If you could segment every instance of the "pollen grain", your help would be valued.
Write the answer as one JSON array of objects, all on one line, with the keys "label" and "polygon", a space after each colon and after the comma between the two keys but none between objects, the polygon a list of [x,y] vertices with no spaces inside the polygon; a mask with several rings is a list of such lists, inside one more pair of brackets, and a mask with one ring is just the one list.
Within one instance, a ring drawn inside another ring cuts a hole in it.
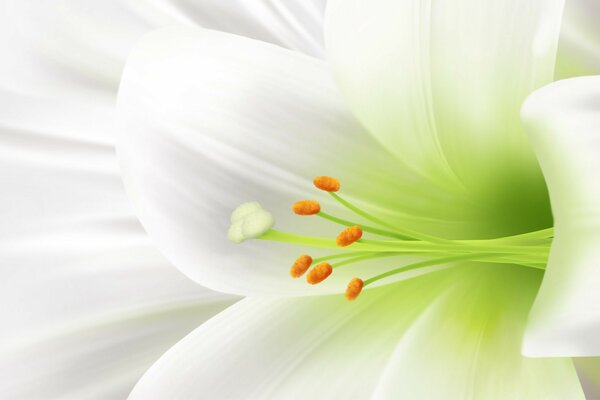
[{"label": "pollen grain", "polygon": [[348,301],[352,301],[356,299],[358,297],[362,290],[364,283],[362,279],[354,277],[348,284],[347,287],[345,294],[345,296]]},{"label": "pollen grain", "polygon": [[303,200],[297,202],[293,204],[292,209],[295,214],[300,215],[312,215],[316,214],[320,212],[320,203],[315,200]]},{"label": "pollen grain", "polygon": [[351,226],[343,231],[337,236],[336,240],[336,244],[341,247],[345,247],[352,244],[361,238],[363,233],[362,229],[358,226]]},{"label": "pollen grain", "polygon": [[319,189],[329,192],[337,192],[340,188],[340,184],[339,180],[333,177],[327,176],[317,176],[313,181],[314,185]]},{"label": "pollen grain", "polygon": [[300,255],[296,260],[290,270],[290,275],[294,278],[298,278],[302,276],[309,268],[313,260],[311,256],[307,255]]},{"label": "pollen grain", "polygon": [[307,275],[306,279],[309,284],[313,285],[317,284],[321,282],[331,275],[333,268],[329,263],[323,262],[314,267]]}]

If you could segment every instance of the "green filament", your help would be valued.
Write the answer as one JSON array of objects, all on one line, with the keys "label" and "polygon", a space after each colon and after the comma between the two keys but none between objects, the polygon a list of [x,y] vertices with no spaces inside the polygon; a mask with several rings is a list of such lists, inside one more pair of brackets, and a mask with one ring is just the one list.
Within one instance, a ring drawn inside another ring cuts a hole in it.
[{"label": "green filament", "polygon": [[487,257],[492,257],[495,255],[491,253],[483,253],[479,254],[465,254],[461,255],[437,258],[418,262],[406,265],[400,267],[375,276],[364,281],[363,288],[379,280],[401,273],[430,266],[440,265],[452,262],[467,260],[472,261],[477,261],[473,259],[474,255],[477,260],[485,259]]},{"label": "green filament", "polygon": [[344,226],[353,226],[357,225],[361,227],[362,230],[368,232],[381,236],[399,239],[405,240],[410,239],[414,239],[409,236],[386,230],[354,222],[336,217],[322,211],[316,214],[316,215],[322,218],[326,219]]},{"label": "green filament", "polygon": [[392,225],[355,206],[337,194],[332,192],[328,192],[332,197],[341,204],[358,215],[363,217],[377,224],[393,229],[397,234],[414,239],[435,243],[442,243],[447,242],[447,240],[418,232],[405,228],[399,228]]},{"label": "green filament", "polygon": [[318,217],[345,227],[358,226],[365,232],[385,238],[378,240],[362,238],[346,247],[337,246],[335,238],[320,237],[295,234],[273,229],[267,231],[257,239],[285,243],[305,247],[336,250],[333,254],[323,255],[312,260],[313,264],[332,260],[332,267],[336,269],[351,264],[382,258],[409,256],[422,258],[422,261],[406,264],[364,280],[364,287],[385,278],[417,269],[454,263],[459,261],[504,264],[516,264],[528,268],[544,270],[547,262],[549,251],[554,235],[554,228],[547,228],[531,232],[497,238],[478,240],[454,240],[437,237],[394,225],[354,205],[336,193],[328,192],[332,197],[344,207],[363,219],[370,221],[374,225],[369,225],[341,218],[322,211],[316,214]]}]

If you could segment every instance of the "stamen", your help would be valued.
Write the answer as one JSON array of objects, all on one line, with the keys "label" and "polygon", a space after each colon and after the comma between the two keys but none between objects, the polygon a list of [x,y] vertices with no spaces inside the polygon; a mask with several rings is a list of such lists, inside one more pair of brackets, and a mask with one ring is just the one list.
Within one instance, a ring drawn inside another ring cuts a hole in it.
[{"label": "stamen", "polygon": [[332,266],[329,263],[323,262],[313,268],[308,274],[306,278],[307,282],[312,285],[318,284],[330,276],[333,270]]},{"label": "stamen", "polygon": [[418,232],[405,228],[394,227],[394,226],[390,224],[355,206],[337,194],[332,192],[328,193],[337,201],[345,207],[362,217],[382,226],[393,229],[394,231],[403,236],[414,239],[421,240],[432,243],[448,243],[448,240]]},{"label": "stamen", "polygon": [[479,260],[495,256],[493,253],[481,253],[479,254],[465,254],[453,256],[436,258],[405,265],[397,268],[375,276],[364,281],[364,286],[367,286],[379,280],[404,272],[420,268],[444,264],[464,260],[468,261]]},{"label": "stamen", "polygon": [[[348,283],[345,294],[346,300],[353,301],[359,296],[363,288],[379,280],[408,271],[433,266],[439,266],[458,261],[509,264],[518,264],[525,267],[543,270],[546,265],[554,230],[550,228],[500,238],[477,240],[468,240],[445,239],[400,227],[355,206],[335,193],[340,189],[340,183],[337,179],[327,176],[317,176],[313,182],[316,187],[329,193],[336,201],[355,214],[374,223],[372,226],[337,217],[321,211],[320,203],[316,200],[302,200],[293,204],[292,209],[296,215],[313,215],[346,227],[335,239],[325,237],[300,235],[273,229],[274,221],[273,216],[256,202],[244,203],[233,211],[228,236],[231,241],[238,243],[248,239],[267,240],[324,249],[337,249],[336,253],[313,258],[309,255],[300,255],[291,267],[289,273],[294,279],[306,275],[306,281],[312,285],[322,282],[332,274],[334,269],[347,265],[379,258],[411,255],[420,257],[422,261],[407,264],[391,269],[365,280],[355,277]],[[384,240],[362,239],[363,231],[372,234],[388,238]],[[351,245],[353,250],[341,249]]]},{"label": "stamen", "polygon": [[315,200],[303,200],[297,202],[293,204],[292,209],[295,214],[300,215],[314,215],[320,212],[320,203]]},{"label": "stamen", "polygon": [[308,255],[300,255],[296,260],[290,270],[290,275],[294,278],[298,278],[302,276],[309,268],[313,261],[312,257]]},{"label": "stamen", "polygon": [[323,261],[327,261],[335,259],[344,258],[350,258],[358,256],[377,254],[378,253],[372,253],[360,251],[352,252],[348,252],[344,251],[344,252],[332,254],[320,257],[313,259],[314,264],[315,263],[319,263]]},{"label": "stamen", "polygon": [[[394,232],[367,225],[361,224],[362,231],[373,233],[379,236],[381,236],[404,240],[411,239],[413,238],[411,237]],[[349,221],[329,214],[321,211],[316,215],[322,218],[339,224],[345,226],[352,226],[357,225],[356,222]]]},{"label": "stamen", "polygon": [[353,226],[346,229],[339,234],[336,239],[336,244],[341,247],[345,247],[352,244],[361,238],[363,233],[361,228],[358,226]]},{"label": "stamen", "polygon": [[348,283],[347,288],[345,294],[345,296],[347,300],[352,301],[356,299],[361,292],[364,284],[363,280],[355,277]]},{"label": "stamen", "polygon": [[317,176],[313,181],[314,184],[318,189],[329,192],[337,192],[340,188],[340,183],[338,179],[332,177],[326,176]]}]

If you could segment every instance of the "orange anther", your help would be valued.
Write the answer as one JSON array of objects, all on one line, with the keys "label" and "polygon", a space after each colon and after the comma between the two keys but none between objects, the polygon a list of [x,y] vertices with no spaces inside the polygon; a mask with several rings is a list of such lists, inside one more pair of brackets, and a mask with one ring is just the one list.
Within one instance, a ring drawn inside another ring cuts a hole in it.
[{"label": "orange anther", "polygon": [[363,280],[360,279],[355,277],[348,283],[347,288],[345,294],[346,299],[350,301],[352,301],[356,299],[361,292],[364,284]]},{"label": "orange anther", "polygon": [[337,245],[343,247],[350,245],[361,238],[363,233],[361,228],[358,226],[353,226],[348,228],[343,231],[337,236],[336,241]]},{"label": "orange anther", "polygon": [[326,176],[317,176],[313,181],[314,185],[319,189],[329,192],[337,192],[340,188],[340,183],[338,179],[332,177]]},{"label": "orange anther", "polygon": [[312,263],[312,257],[308,255],[300,255],[296,260],[290,270],[290,275],[294,278],[298,278],[304,274],[308,269]]},{"label": "orange anther", "polygon": [[295,214],[302,215],[312,215],[316,214],[320,212],[320,205],[318,201],[314,200],[303,200],[297,202],[293,204],[292,209]]},{"label": "orange anther", "polygon": [[331,274],[333,270],[332,266],[329,263],[323,262],[314,267],[307,275],[306,279],[308,283],[312,285],[317,284],[321,282],[327,278]]}]

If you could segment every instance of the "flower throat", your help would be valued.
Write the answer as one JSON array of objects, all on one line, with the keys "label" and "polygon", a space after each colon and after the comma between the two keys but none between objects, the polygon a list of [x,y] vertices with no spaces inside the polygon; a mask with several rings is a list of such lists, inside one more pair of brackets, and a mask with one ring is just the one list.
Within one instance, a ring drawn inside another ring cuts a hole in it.
[{"label": "flower throat", "polygon": [[[314,186],[329,195],[344,207],[370,223],[361,223],[337,217],[323,211],[318,200],[302,200],[292,204],[292,210],[296,215],[317,217],[345,227],[336,238],[318,237],[294,234],[273,229],[274,218],[256,202],[244,203],[233,211],[228,236],[231,241],[240,243],[248,239],[257,239],[281,242],[306,247],[338,250],[333,253],[314,258],[307,254],[300,255],[293,263],[289,272],[292,278],[299,278],[306,274],[307,283],[313,285],[318,284],[326,279],[337,269],[347,265],[379,258],[410,256],[424,258],[420,261],[406,264],[367,278],[355,277],[348,283],[345,294],[347,300],[355,300],[364,288],[383,279],[418,269],[461,261],[481,261],[500,264],[516,264],[528,268],[545,269],[553,233],[553,228],[498,238],[479,240],[450,240],[390,224],[375,215],[356,206],[338,194],[342,185],[335,177],[319,176],[313,180]],[[367,234],[378,238],[365,238]]]}]

